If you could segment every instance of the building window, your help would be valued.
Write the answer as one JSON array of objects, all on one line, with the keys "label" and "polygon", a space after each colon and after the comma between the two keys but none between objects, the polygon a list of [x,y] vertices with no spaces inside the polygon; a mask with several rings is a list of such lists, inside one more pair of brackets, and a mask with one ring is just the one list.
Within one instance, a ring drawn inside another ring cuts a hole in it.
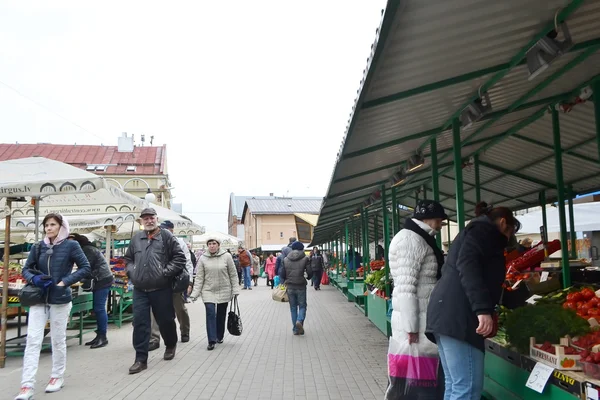
[{"label": "building window", "polygon": [[270,240],[271,238],[270,232],[267,232],[267,239]]},{"label": "building window", "polygon": [[280,232],[280,238],[283,238],[284,236],[283,232]]},{"label": "building window", "polygon": [[311,241],[311,226],[308,224],[297,224],[298,234],[298,240],[306,243]]}]

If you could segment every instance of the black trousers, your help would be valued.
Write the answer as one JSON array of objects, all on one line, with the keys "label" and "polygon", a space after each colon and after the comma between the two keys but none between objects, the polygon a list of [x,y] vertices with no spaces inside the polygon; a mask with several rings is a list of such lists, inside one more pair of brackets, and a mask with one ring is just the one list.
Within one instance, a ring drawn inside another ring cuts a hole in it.
[{"label": "black trousers", "polygon": [[175,319],[175,312],[173,302],[173,293],[171,288],[167,288],[148,292],[140,290],[134,288],[133,297],[133,345],[136,352],[136,361],[147,362],[148,356],[149,343],[151,334],[151,319],[150,314],[151,310],[158,325],[162,337],[167,348],[171,348],[175,346],[178,340]]}]

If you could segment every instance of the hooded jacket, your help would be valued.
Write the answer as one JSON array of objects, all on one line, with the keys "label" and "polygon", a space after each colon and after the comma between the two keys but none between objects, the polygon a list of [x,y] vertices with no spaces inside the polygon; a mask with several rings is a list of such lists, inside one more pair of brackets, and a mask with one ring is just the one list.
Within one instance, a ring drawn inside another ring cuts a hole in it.
[{"label": "hooded jacket", "polygon": [[[289,254],[283,261],[280,268],[280,278],[285,284],[287,289],[305,289],[308,280],[312,279],[312,270],[310,265],[310,261],[303,251],[299,250],[292,250]],[[305,278],[304,274],[306,271],[307,277]]]},{"label": "hooded jacket", "polygon": [[[35,275],[41,274],[48,275],[52,278],[52,284],[48,289],[46,293],[46,302],[49,304],[66,304],[72,302],[72,295],[70,286],[80,281],[88,276],[91,272],[90,264],[80,246],[76,241],[70,240],[66,240],[69,234],[69,226],[67,220],[63,218],[63,223],[55,240],[53,246],[50,242],[47,237],[32,248],[29,254],[22,272],[23,277],[30,283]],[[77,271],[73,273],[72,272],[74,262],[78,267]],[[62,281],[65,286],[56,286]],[[51,248],[51,254],[47,254]]]},{"label": "hooded jacket", "polygon": [[433,290],[428,304],[426,334],[431,341],[435,342],[435,334],[448,336],[466,342],[484,352],[484,338],[475,332],[479,324],[477,315],[492,314],[501,297],[505,273],[504,250],[508,242],[507,238],[499,231],[496,224],[485,215],[473,220],[457,237],[451,247],[446,261],[442,269],[442,276]]},{"label": "hooded jacket", "polygon": [[104,289],[111,286],[114,281],[114,277],[103,254],[94,246],[90,244],[82,246],[82,249],[90,264],[91,270],[89,277],[95,281],[93,289],[94,290]]},{"label": "hooded jacket", "polygon": [[284,259],[289,255],[292,250],[290,246],[289,245],[282,248],[281,254],[278,255],[276,261],[275,271],[275,275],[279,276],[280,275],[280,271],[281,265]]},{"label": "hooded jacket", "polygon": [[190,296],[193,300],[201,296],[204,303],[212,303],[216,304],[227,303],[232,300],[233,296],[239,294],[239,284],[237,271],[231,254],[221,248],[214,255],[207,251],[198,259],[197,268],[197,273],[195,278],[193,290]]},{"label": "hooded jacket", "polygon": [[146,231],[139,232],[131,239],[129,247],[124,257],[127,267],[127,274],[136,289],[147,291],[157,290],[171,287],[174,277],[179,274],[186,268],[186,257],[178,242],[172,234],[167,230],[161,230],[149,239]]}]

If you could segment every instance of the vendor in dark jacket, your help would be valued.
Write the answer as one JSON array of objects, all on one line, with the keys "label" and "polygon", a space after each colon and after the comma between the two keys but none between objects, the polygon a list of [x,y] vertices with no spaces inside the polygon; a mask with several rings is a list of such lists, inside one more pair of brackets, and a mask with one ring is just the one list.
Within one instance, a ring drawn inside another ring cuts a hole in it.
[{"label": "vendor in dark jacket", "polygon": [[437,344],[445,376],[445,398],[453,400],[480,399],[483,390],[484,340],[492,334],[495,328],[492,316],[501,296],[505,273],[504,250],[510,237],[518,231],[520,224],[507,207],[490,208],[483,202],[476,206],[476,217],[454,240],[443,268],[441,277],[431,294],[427,312],[427,323],[426,334],[429,339]]},{"label": "vendor in dark jacket", "polygon": [[301,242],[295,241],[291,246],[291,251],[281,264],[279,276],[286,287],[289,299],[294,335],[304,335],[304,322],[306,315],[307,304],[306,297],[306,293],[307,279],[311,280],[313,275],[309,259],[304,252],[304,246]]},{"label": "vendor in dark jacket", "polygon": [[164,360],[172,360],[175,356],[177,337],[173,299],[173,280],[175,276],[179,275],[186,266],[186,257],[177,240],[168,230],[161,230],[158,224],[157,212],[152,208],[146,208],[142,212],[140,217],[145,231],[139,232],[131,239],[129,247],[124,258],[127,266],[127,275],[134,286],[133,295],[133,345],[136,351],[135,363],[129,369],[129,374],[136,374],[147,368],[148,349],[151,332],[151,309],[158,324],[166,349],[164,355]]},{"label": "vendor in dark jacket", "polygon": [[91,243],[87,237],[76,233],[71,233],[68,238],[79,243],[83,251],[91,266],[91,273],[88,277],[88,282],[90,283],[93,294],[93,308],[97,323],[96,337],[91,341],[84,344],[91,347],[92,349],[104,347],[109,343],[107,339],[108,317],[106,307],[107,300],[110,292],[110,289],[114,281],[114,277],[105,258],[101,252]]}]

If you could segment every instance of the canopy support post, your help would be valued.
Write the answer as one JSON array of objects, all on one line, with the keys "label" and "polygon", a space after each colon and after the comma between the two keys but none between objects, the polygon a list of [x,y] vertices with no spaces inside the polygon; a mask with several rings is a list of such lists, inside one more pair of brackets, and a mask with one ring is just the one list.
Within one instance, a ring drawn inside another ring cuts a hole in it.
[{"label": "canopy support post", "polygon": [[571,259],[577,259],[577,237],[575,229],[574,212],[573,201],[574,195],[572,186],[569,186],[567,190],[568,194],[568,203],[569,221],[570,243],[571,250],[570,253]]},{"label": "canopy support post", "polygon": [[543,233],[542,242],[544,243],[545,255],[545,259],[549,256],[547,248],[548,228],[547,220],[546,199],[545,191],[541,191],[539,194],[539,202],[541,207],[542,213],[542,219]]},{"label": "canopy support post", "polygon": [[391,197],[393,198],[391,199],[392,205],[392,221],[393,231],[395,235],[399,230],[399,219],[398,212],[397,197],[396,199],[397,194],[396,187],[392,187]]},{"label": "canopy support post", "polygon": [[390,297],[389,273],[389,249],[390,239],[389,220],[387,206],[387,198],[385,189],[385,185],[382,185],[381,191],[382,195],[382,201],[383,211],[382,209],[383,217],[383,229],[384,245],[385,253],[384,251],[385,263],[385,291],[386,297]]},{"label": "canopy support post", "polygon": [[376,214],[374,220],[374,233],[375,247],[377,250],[377,246],[379,245],[379,221],[378,214]]},{"label": "canopy support post", "polygon": [[463,178],[462,169],[461,141],[459,120],[456,118],[452,121],[453,141],[453,149],[454,161],[456,197],[457,223],[459,232],[463,230],[465,226],[464,203]]},{"label": "canopy support post", "polygon": [[33,243],[37,243],[40,241],[39,234],[40,217],[39,212],[39,203],[40,199],[39,197],[35,197],[31,200],[33,200],[34,206],[34,225],[35,223],[34,230],[35,242]]},{"label": "canopy support post", "polygon": [[475,183],[476,199],[476,203],[482,202],[481,201],[481,193],[480,174],[479,155],[475,155],[474,158],[474,165]]},{"label": "canopy support post", "polygon": [[9,260],[10,256],[10,224],[12,211],[11,208],[12,199],[8,198],[6,200],[6,207],[7,213],[5,219],[5,230],[4,249],[3,272],[2,298],[1,321],[1,326],[0,339],[1,343],[0,352],[0,368],[4,368],[6,360],[6,339],[7,325],[8,303]]},{"label": "canopy support post", "polygon": [[565,288],[570,286],[571,284],[569,261],[569,254],[567,242],[567,232],[565,206],[565,189],[563,172],[561,139],[559,115],[555,107],[551,107],[555,160],[555,165],[558,199],[558,205],[560,229],[560,233],[562,261],[563,284]]},{"label": "canopy support post", "polygon": [[369,220],[368,209],[364,207],[364,223],[365,229],[366,235],[365,233],[366,252],[365,263],[366,261],[364,277],[366,277],[366,274],[370,273],[370,249]]},{"label": "canopy support post", "polygon": [[348,264],[350,260],[350,237],[349,222],[345,222],[345,242],[346,252],[345,257],[346,261],[345,265],[346,275],[346,279],[349,279],[348,272]]},{"label": "canopy support post", "polygon": [[[432,188],[433,194],[433,201],[439,202],[440,198],[439,189],[439,182],[437,152],[437,136],[430,141],[431,159]],[[436,236],[436,240],[437,244],[440,249],[442,248],[442,242],[441,233]]]},{"label": "canopy support post", "polygon": [[596,81],[592,84],[593,96],[593,100],[595,117],[595,121],[597,140],[599,159],[600,161],[600,81]]}]

